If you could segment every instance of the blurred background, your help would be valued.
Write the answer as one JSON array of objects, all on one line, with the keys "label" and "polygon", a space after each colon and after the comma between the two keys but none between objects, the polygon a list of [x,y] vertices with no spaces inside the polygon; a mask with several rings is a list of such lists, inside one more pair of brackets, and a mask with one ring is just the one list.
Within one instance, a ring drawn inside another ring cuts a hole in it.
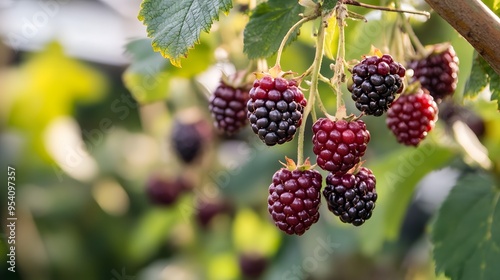
[{"label": "blurred background", "polygon": [[[273,173],[280,168],[285,156],[296,158],[296,140],[279,147],[268,148],[247,128],[229,138],[213,129],[207,99],[218,85],[222,73],[230,74],[247,68],[250,62],[243,53],[242,32],[248,19],[247,1],[234,1],[232,12],[213,25],[211,34],[202,34],[201,41],[177,69],[152,49],[144,27],[137,17],[141,0],[46,0],[42,1],[0,0],[0,142],[2,227],[0,243],[0,279],[113,279],[117,280],[154,279],[446,279],[435,275],[428,234],[434,213],[459,176],[474,169],[453,139],[450,127],[456,119],[465,122],[490,150],[498,151],[500,119],[495,106],[482,99],[462,104],[462,90],[470,72],[473,50],[448,24],[434,14],[430,20],[411,19],[417,34],[425,45],[451,41],[460,59],[459,85],[453,101],[443,105],[437,127],[417,149],[400,146],[386,127],[384,118],[364,117],[372,136],[364,163],[376,174],[379,198],[373,217],[359,229],[343,224],[322,205],[320,220],[303,236],[286,236],[275,227],[267,212],[267,190]],[[386,35],[396,16],[352,8],[368,18],[368,22],[348,21],[346,59],[358,59],[374,45],[382,49],[390,44]],[[309,67],[314,55],[314,25],[309,23],[302,27],[298,40],[283,52],[282,69],[302,73]],[[6,186],[8,165],[16,169],[16,273],[8,272],[7,190]],[[321,85],[320,92],[327,108],[334,111],[336,98],[327,86]],[[406,1],[407,7],[430,10],[422,1]],[[322,71],[327,77],[332,75],[327,58]],[[310,141],[306,141],[305,151],[314,160]],[[348,112],[357,113],[347,93]],[[306,129],[306,139],[311,139],[311,132]],[[270,57],[268,63],[273,66],[275,58]],[[377,5],[381,1],[363,1]]]}]

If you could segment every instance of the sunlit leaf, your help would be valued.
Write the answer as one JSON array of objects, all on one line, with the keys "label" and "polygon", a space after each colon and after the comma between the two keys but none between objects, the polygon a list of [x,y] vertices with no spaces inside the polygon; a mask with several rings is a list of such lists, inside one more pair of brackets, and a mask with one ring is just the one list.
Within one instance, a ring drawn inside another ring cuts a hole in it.
[{"label": "sunlit leaf", "polygon": [[153,39],[152,44],[153,49],[160,52],[164,57],[169,59],[174,66],[181,67],[181,57],[187,57],[189,49],[199,42],[201,31],[209,32],[211,26],[214,20],[218,20],[220,12],[228,12],[232,6],[232,0],[186,0],[182,1],[168,0],[144,0],[141,5],[141,9],[138,17],[147,27],[148,36]]},{"label": "sunlit leaf", "polygon": [[500,202],[500,190],[489,177],[478,174],[469,174],[458,181],[456,186],[452,190],[440,209],[432,233],[432,240],[434,244],[434,256],[436,263],[436,273],[443,272],[453,280],[480,279],[496,279],[500,273],[498,262],[500,258]]}]

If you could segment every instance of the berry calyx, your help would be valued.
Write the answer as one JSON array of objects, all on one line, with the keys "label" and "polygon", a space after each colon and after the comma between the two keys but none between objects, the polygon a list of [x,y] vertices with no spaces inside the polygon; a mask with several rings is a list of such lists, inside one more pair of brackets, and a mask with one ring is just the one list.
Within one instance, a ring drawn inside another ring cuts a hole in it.
[{"label": "berry calyx", "polygon": [[314,170],[302,170],[303,168],[292,170],[286,168],[282,168],[273,175],[271,186],[269,186],[268,207],[268,211],[278,228],[288,234],[303,235],[319,218],[319,209],[321,198],[321,192],[322,177],[320,173]]},{"label": "berry calyx", "polygon": [[434,45],[428,46],[429,54],[422,58],[410,61],[408,68],[413,69],[414,73],[412,81],[419,81],[422,86],[430,92],[436,102],[440,102],[444,98],[453,94],[456,88],[458,80],[459,61],[453,48],[450,44],[438,44]]},{"label": "berry calyx", "polygon": [[224,76],[222,77],[219,85],[214,92],[209,101],[209,109],[214,120],[214,126],[220,131],[228,135],[231,135],[235,133],[247,124],[247,103],[249,99],[249,91],[248,86],[241,82],[241,73],[236,73],[235,75],[228,77]]},{"label": "berry calyx", "polygon": [[393,60],[391,55],[385,54],[380,57],[376,56],[365,57],[362,61],[353,67],[352,71],[352,81],[347,88],[351,93],[351,97],[355,102],[356,108],[368,115],[380,116],[388,109],[395,98],[396,93],[402,92],[403,88],[403,83],[402,79],[405,75],[406,69],[399,63]]},{"label": "berry calyx", "polygon": [[376,179],[371,170],[362,166],[355,174],[351,174],[335,175],[331,173],[326,177],[326,186],[322,193],[328,203],[328,209],[335,215],[339,217],[342,222],[346,223],[350,223],[356,226],[360,226],[371,217],[377,199],[376,186]]},{"label": "berry calyx", "polygon": [[368,142],[370,141],[370,134],[366,127],[365,123],[361,120],[351,121],[341,120],[333,121],[327,118],[320,118],[314,124],[312,128],[314,134],[312,139],[313,143],[313,152],[317,155],[316,163],[323,169],[329,171],[335,174],[344,174],[360,162],[361,157],[365,154]]},{"label": "berry calyx", "polygon": [[247,115],[253,131],[266,145],[271,146],[284,143],[292,140],[294,135],[302,122],[302,116],[304,107],[308,104],[302,92],[297,86],[295,80],[287,80],[281,77],[274,78],[268,74],[264,74],[260,79],[256,79],[250,91],[250,99],[247,104],[248,111]]},{"label": "berry calyx", "polygon": [[420,88],[417,88],[417,90],[410,94],[402,94],[392,105],[387,114],[386,124],[396,137],[398,142],[410,146],[417,146],[426,137],[428,132],[432,130],[438,117],[438,108],[432,96]]}]

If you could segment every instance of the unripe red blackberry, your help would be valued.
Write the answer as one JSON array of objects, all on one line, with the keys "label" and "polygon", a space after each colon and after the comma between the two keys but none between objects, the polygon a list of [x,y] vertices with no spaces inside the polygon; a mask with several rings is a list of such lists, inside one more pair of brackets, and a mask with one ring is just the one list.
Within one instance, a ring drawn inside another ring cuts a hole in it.
[{"label": "unripe red blackberry", "polygon": [[400,93],[403,89],[403,83],[402,79],[405,75],[405,68],[399,63],[394,61],[391,55],[385,54],[381,57],[375,56],[370,56],[365,58],[359,63],[352,68],[352,83],[349,84],[348,89],[351,93],[351,97],[355,102],[357,109],[368,115],[380,116],[388,109],[395,98],[396,93]]},{"label": "unripe red blackberry", "polygon": [[376,180],[371,170],[362,166],[356,174],[351,174],[335,175],[331,173],[327,176],[326,181],[327,185],[323,191],[323,195],[327,201],[328,209],[335,215],[339,217],[342,222],[346,223],[350,223],[356,226],[360,226],[372,216],[372,212],[375,207],[375,203],[377,199],[376,186]]},{"label": "unripe red blackberry", "polygon": [[157,175],[152,175],[148,181],[146,187],[146,192],[151,202],[158,205],[167,206],[171,205],[176,202],[180,195],[184,192],[190,189],[190,187],[186,181],[180,177],[174,178],[167,178]]},{"label": "unripe red blackberry", "polygon": [[301,124],[303,110],[307,103],[302,92],[296,85],[294,80],[289,81],[280,77],[273,78],[272,76],[266,74],[262,78],[255,81],[250,92],[250,99],[247,104],[248,113],[247,115],[253,131],[266,145],[271,146],[284,143],[292,140],[295,133]]},{"label": "unripe red blackberry", "polygon": [[425,92],[419,87],[414,93],[408,94],[402,94],[392,105],[387,114],[386,124],[396,137],[398,141],[403,144],[417,146],[426,136],[429,131],[433,128],[438,117],[438,109],[437,105],[434,101],[432,96]]},{"label": "unripe red blackberry", "polygon": [[440,102],[444,97],[452,95],[456,88],[458,80],[458,67],[459,61],[453,48],[450,44],[440,44],[436,45],[428,46],[429,54],[424,58],[412,60],[407,67],[414,70],[413,81],[419,81],[422,86],[430,92],[436,102]]},{"label": "unripe red blackberry", "polygon": [[365,123],[361,120],[352,121],[340,120],[335,121],[325,118],[320,118],[314,124],[312,129],[314,134],[312,139],[313,143],[313,151],[317,157],[316,161],[319,167],[335,174],[344,174],[358,163],[366,151],[367,145],[370,140],[370,134],[366,127]]},{"label": "unripe red blackberry", "polygon": [[220,130],[230,136],[247,124],[247,103],[249,99],[248,87],[244,85],[240,85],[240,74],[235,74],[234,76],[228,77],[223,76],[219,85],[214,92],[209,101],[209,109],[214,120],[214,126]]},{"label": "unripe red blackberry", "polygon": [[322,177],[320,173],[314,170],[306,170],[302,171],[297,169],[292,171],[286,168],[282,168],[273,175],[272,183],[269,187],[268,206],[268,210],[278,228],[288,234],[303,235],[319,218],[319,209],[321,198],[320,190],[321,192]]}]

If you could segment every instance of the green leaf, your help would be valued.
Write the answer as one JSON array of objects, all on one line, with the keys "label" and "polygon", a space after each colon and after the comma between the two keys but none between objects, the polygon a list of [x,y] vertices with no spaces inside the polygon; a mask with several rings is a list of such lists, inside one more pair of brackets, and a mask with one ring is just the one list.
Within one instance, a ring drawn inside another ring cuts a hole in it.
[{"label": "green leaf", "polygon": [[322,10],[328,12],[334,9],[338,1],[339,0],[324,0],[322,8],[324,9]]},{"label": "green leaf", "polygon": [[466,83],[464,91],[464,96],[473,98],[477,96],[488,84],[489,80],[488,75],[484,69],[484,63],[486,63],[482,57],[476,52],[474,52],[474,58],[469,78]]},{"label": "green leaf", "polygon": [[[382,247],[386,240],[394,240],[398,236],[402,222],[408,206],[414,193],[415,187],[420,180],[431,171],[439,169],[448,162],[453,155],[453,152],[447,148],[438,146],[429,139],[424,142],[417,148],[400,148],[384,157],[378,158],[374,161],[369,162],[369,166],[372,170],[377,180],[377,191],[378,195],[377,206],[370,221],[364,224],[361,230],[361,247],[365,254],[376,254]],[[439,137],[437,134],[432,137]],[[434,131],[429,136],[433,135]]]},{"label": "green leaf", "polygon": [[168,98],[170,81],[172,77],[191,78],[205,70],[209,67],[214,60],[213,53],[213,47],[208,43],[202,39],[200,44],[190,52],[189,58],[183,61],[185,67],[181,68],[172,67],[160,54],[153,51],[151,47],[151,39],[141,39],[130,42],[126,47],[126,52],[132,56],[132,62],[123,75],[124,84],[131,93],[136,101],[142,104],[151,103]]},{"label": "green leaf", "polygon": [[[299,15],[303,9],[298,3],[298,1],[290,1],[270,0],[257,6],[244,30],[244,51],[250,59],[261,58],[266,58],[276,53],[283,38],[293,25],[301,19]],[[291,43],[298,35],[298,27],[287,41],[287,45]]]},{"label": "green leaf", "polygon": [[491,92],[491,96],[490,100],[494,101],[495,99],[497,102],[497,107],[500,111],[500,76],[495,73],[496,74],[491,75],[490,78],[490,85],[489,87]]},{"label": "green leaf", "polygon": [[166,71],[172,68],[160,54],[154,52],[151,48],[151,39],[140,39],[142,40],[131,41],[126,47],[126,51],[132,55],[132,63],[123,74],[123,80],[125,85],[138,103],[144,104],[153,102],[164,99],[167,97],[171,75],[172,74]]},{"label": "green leaf", "polygon": [[181,67],[181,57],[187,57],[188,51],[194,44],[199,42],[201,31],[209,32],[211,26],[214,20],[218,20],[220,11],[228,13],[232,5],[232,0],[185,0],[181,1],[171,0],[144,0],[141,5],[141,9],[138,17],[147,27],[148,36],[153,39],[152,44],[153,49],[160,52],[164,57],[169,59],[174,66]]},{"label": "green leaf", "polygon": [[495,186],[491,178],[477,174],[471,174],[462,178],[452,190],[440,209],[432,233],[432,240],[434,244],[434,256],[436,263],[436,274],[443,272],[453,280],[478,279],[476,280],[497,279],[500,274],[500,267],[497,263],[500,259],[500,206],[499,202],[500,192]]}]

